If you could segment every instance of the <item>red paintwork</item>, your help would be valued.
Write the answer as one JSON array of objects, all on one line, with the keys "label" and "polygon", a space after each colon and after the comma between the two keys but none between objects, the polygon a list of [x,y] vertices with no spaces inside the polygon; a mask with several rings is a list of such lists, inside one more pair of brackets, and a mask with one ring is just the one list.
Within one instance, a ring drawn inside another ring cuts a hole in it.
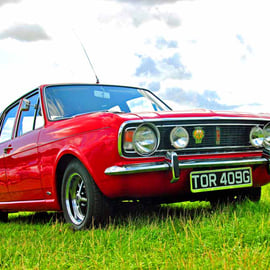
[{"label": "red paintwork", "polygon": [[[207,110],[197,110],[177,112],[143,113],[133,114],[95,113],[78,116],[71,119],[53,122],[48,121],[46,117],[42,92],[45,87],[41,85],[40,89],[45,125],[41,128],[9,141],[0,144],[0,209],[11,211],[24,210],[62,210],[59,202],[56,171],[60,160],[66,155],[72,155],[81,161],[87,169],[100,189],[102,193],[111,198],[135,198],[179,195],[190,193],[189,178],[190,169],[182,170],[180,180],[176,183],[170,184],[171,172],[157,172],[118,176],[109,176],[104,174],[105,169],[111,166],[143,162],[161,161],[165,158],[160,158],[128,159],[119,156],[117,145],[119,128],[124,121],[145,119],[195,117],[214,117],[218,116],[258,118],[258,115],[223,112],[219,113]],[[261,153],[240,153],[236,154],[223,154],[182,157],[178,159],[235,158],[242,157],[261,156]],[[254,186],[260,186],[270,182],[270,177],[266,169],[262,166],[257,166],[253,171]],[[12,149],[5,155],[3,149],[10,145]],[[270,122],[270,115],[263,115],[263,119],[268,117]]]}]

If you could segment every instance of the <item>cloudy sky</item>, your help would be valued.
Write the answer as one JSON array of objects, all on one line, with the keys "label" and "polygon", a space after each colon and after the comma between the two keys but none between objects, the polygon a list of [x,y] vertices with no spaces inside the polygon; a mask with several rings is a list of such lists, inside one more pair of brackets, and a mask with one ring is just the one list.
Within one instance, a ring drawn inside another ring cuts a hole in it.
[{"label": "cloudy sky", "polygon": [[176,109],[195,108],[207,108],[217,110],[237,110],[259,112],[270,112],[268,104],[270,89],[269,67],[270,63],[270,39],[269,35],[270,15],[270,0],[92,0],[0,0],[0,80],[1,88],[0,111],[20,96],[44,83],[88,82],[95,83],[95,77],[90,68],[80,44],[82,42],[94,66],[101,83],[140,86],[150,89]]}]

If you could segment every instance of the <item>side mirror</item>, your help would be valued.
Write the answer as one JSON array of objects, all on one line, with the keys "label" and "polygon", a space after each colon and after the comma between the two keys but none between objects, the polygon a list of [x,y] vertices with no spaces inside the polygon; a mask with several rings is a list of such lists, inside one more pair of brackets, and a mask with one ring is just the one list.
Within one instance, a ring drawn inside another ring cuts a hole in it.
[{"label": "side mirror", "polygon": [[21,109],[21,111],[29,111],[31,102],[27,99],[23,99]]}]

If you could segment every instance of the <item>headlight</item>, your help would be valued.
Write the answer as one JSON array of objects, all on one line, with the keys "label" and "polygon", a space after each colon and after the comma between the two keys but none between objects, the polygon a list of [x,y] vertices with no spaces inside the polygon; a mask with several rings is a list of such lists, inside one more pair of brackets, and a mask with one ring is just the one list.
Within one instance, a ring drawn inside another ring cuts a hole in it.
[{"label": "headlight", "polygon": [[263,131],[264,135],[264,143],[265,147],[270,148],[270,123],[269,123],[264,127]]},{"label": "headlight", "polygon": [[149,155],[153,153],[157,148],[159,143],[159,134],[158,130],[154,125],[150,124],[141,124],[136,130],[133,137],[133,142],[135,151],[140,155]]},{"label": "headlight", "polygon": [[186,129],[182,127],[177,127],[173,128],[170,134],[170,139],[171,143],[175,148],[179,149],[184,148],[188,145],[189,141],[189,137],[188,133]]},{"label": "headlight", "polygon": [[264,140],[264,133],[263,129],[258,126],[257,127],[253,127],[250,133],[250,143],[255,147],[262,147]]}]

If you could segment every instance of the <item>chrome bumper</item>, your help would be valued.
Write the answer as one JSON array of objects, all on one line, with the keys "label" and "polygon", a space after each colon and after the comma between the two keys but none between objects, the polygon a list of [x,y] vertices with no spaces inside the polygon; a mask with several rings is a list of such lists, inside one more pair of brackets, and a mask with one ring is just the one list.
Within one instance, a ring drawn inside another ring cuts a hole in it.
[{"label": "chrome bumper", "polygon": [[265,165],[269,169],[270,163],[269,158],[263,157],[259,157],[261,158],[255,157],[257,158],[250,158],[246,159],[242,158],[233,159],[227,160],[229,159],[216,159],[202,160],[198,160],[178,161],[177,164],[174,163],[170,160],[162,162],[142,163],[133,164],[122,166],[113,166],[106,169],[105,172],[106,175],[121,175],[141,173],[150,172],[167,171],[172,170],[173,176],[172,183],[179,180],[179,173],[174,172],[177,170],[186,169],[193,168],[191,169],[210,167],[208,168],[217,167],[242,166],[261,165]]}]

